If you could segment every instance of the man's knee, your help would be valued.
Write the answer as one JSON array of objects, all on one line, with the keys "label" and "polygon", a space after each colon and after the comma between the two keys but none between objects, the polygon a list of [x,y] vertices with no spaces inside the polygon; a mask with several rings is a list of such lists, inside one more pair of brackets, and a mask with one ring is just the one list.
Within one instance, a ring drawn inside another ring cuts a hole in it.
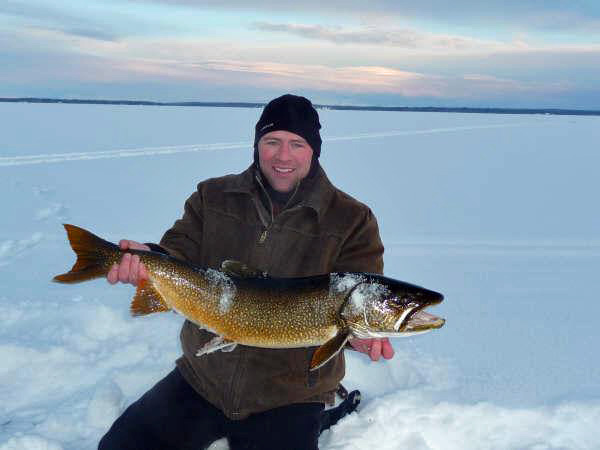
[{"label": "man's knee", "polygon": [[173,387],[178,379],[178,373],[175,369],[127,408],[102,438],[98,446],[98,450],[127,449],[149,449],[154,448],[153,430],[157,417],[155,417],[157,410],[168,409],[168,399],[175,394]]},{"label": "man's knee", "polygon": [[113,450],[120,449],[124,450],[145,449],[151,448],[145,443],[149,437],[148,432],[150,430],[145,430],[139,416],[136,412],[139,400],[127,408],[123,414],[116,420],[100,441],[98,446],[98,450]]},{"label": "man's knee", "polygon": [[138,449],[143,450],[173,448],[200,448],[223,435],[220,424],[223,416],[218,410],[203,399],[188,385],[176,368],[139,399],[128,407],[125,411],[115,422],[99,443],[99,450],[129,450]]}]

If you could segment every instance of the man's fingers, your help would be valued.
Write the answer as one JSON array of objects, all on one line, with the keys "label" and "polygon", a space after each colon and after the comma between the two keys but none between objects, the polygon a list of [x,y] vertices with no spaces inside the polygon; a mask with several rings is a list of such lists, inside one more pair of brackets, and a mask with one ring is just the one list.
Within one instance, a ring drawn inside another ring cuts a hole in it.
[{"label": "man's fingers", "polygon": [[131,254],[127,253],[125,254],[124,254],[119,265],[118,278],[119,281],[124,282],[129,282],[129,271],[131,259]]},{"label": "man's fingers", "polygon": [[119,246],[121,250],[126,250],[130,249],[135,250],[139,250],[150,251],[150,247],[144,244],[140,243],[136,241],[128,240],[120,240],[119,242]]},{"label": "man's fingers", "polygon": [[138,278],[139,264],[139,256],[134,254],[131,258],[130,267],[129,282],[134,285],[137,285]]},{"label": "man's fingers", "polygon": [[382,355],[386,359],[391,359],[394,355],[394,351],[392,346],[390,343],[388,338],[379,339],[354,339],[350,340],[350,343],[355,350],[366,354],[374,361],[378,361]]},{"label": "man's fingers", "polygon": [[107,275],[107,279],[110,284],[115,284],[118,280],[118,266],[117,264],[113,264]]},{"label": "man's fingers", "polygon": [[369,354],[370,358],[374,361],[378,361],[381,356],[382,345],[380,339],[373,339],[371,342],[371,348]]},{"label": "man's fingers", "polygon": [[142,263],[141,262],[139,266],[138,283],[142,280],[148,280],[149,278],[149,276],[146,268],[144,264]]},{"label": "man's fingers", "polygon": [[384,338],[382,342],[382,354],[385,359],[389,359],[393,358],[394,354],[395,353],[391,344],[388,338]]},{"label": "man's fingers", "polygon": [[370,340],[368,339],[352,339],[351,338],[350,343],[352,346],[356,351],[368,354],[370,347]]},{"label": "man's fingers", "polygon": [[366,354],[374,361],[378,361],[382,355],[385,359],[389,359],[393,358],[395,352],[388,338],[376,339],[351,339],[350,343],[355,350]]},{"label": "man's fingers", "polygon": [[141,263],[139,256],[125,253],[122,258],[120,263],[112,266],[107,274],[107,280],[110,284],[114,284],[118,282],[129,283],[135,286],[143,279],[149,279],[148,273],[143,263]]}]

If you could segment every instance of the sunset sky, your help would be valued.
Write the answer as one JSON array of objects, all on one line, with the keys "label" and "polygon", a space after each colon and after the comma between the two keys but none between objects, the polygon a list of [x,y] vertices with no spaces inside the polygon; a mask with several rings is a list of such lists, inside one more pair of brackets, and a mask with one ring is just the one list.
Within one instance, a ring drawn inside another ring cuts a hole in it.
[{"label": "sunset sky", "polygon": [[393,106],[553,107],[583,109],[600,109],[600,2],[595,0],[528,0],[444,1],[440,0],[340,1],[293,1],[89,0],[79,2],[59,0],[3,0],[0,4],[0,97],[46,97],[180,101],[237,101],[262,102],[288,91],[308,96],[314,103]]}]

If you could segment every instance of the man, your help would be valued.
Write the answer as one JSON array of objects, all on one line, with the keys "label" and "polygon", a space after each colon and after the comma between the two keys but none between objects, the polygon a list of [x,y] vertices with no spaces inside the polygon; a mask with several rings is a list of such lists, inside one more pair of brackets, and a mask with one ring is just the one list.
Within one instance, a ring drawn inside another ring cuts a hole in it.
[{"label": "man", "polygon": [[[317,112],[306,98],[288,94],[273,100],[265,107],[255,129],[254,164],[243,173],[203,181],[186,202],[183,216],[167,231],[158,245],[121,240],[120,248],[162,251],[200,267],[219,268],[222,260],[237,260],[275,277],[300,277],[332,272],[356,271],[381,273],[383,269],[383,250],[376,221],[369,208],[340,191],[330,183],[319,163],[321,148],[320,125]],[[186,320],[181,333],[183,353],[174,370],[125,411],[100,442],[100,449],[203,449],[213,441],[226,436],[231,449],[317,449],[321,415],[326,403],[331,403],[344,371],[343,351],[317,371],[308,372],[309,362],[314,348],[270,349],[238,346],[231,352],[217,352],[199,357],[194,354],[214,335]],[[126,254],[119,265],[114,266],[107,276],[109,283],[123,282],[134,284],[148,276],[138,257]],[[393,357],[393,350],[387,339],[351,340],[351,347],[375,359]]]}]

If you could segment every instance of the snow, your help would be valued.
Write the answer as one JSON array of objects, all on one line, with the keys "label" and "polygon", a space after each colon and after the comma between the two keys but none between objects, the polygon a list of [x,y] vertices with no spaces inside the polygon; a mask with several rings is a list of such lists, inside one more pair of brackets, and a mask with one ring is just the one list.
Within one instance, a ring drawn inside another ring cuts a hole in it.
[{"label": "snow", "polygon": [[390,292],[385,285],[374,282],[369,283],[361,283],[351,292],[348,304],[350,313],[357,314],[362,314],[366,317],[371,308],[377,308],[377,299],[385,298]]},{"label": "snow", "polygon": [[[362,407],[321,436],[321,449],[405,448],[418,449],[596,449],[600,438],[600,361],[596,356],[600,343],[597,321],[600,311],[600,210],[597,206],[600,126],[596,117],[321,111],[324,142],[321,160],[332,182],[373,208],[386,247],[385,274],[444,293],[445,301],[430,311],[448,320],[443,328],[424,335],[394,341],[396,356],[389,362],[375,362],[349,351],[345,386],[363,391]],[[0,217],[0,433],[0,449],[91,450],[122,410],[171,370],[180,352],[178,336],[182,317],[168,313],[133,318],[128,315],[133,286],[111,286],[102,280],[76,285],[51,284],[51,277],[70,268],[74,261],[61,222],[82,226],[113,242],[123,238],[154,242],[181,214],[184,201],[201,179],[244,170],[251,160],[252,130],[260,112],[256,109],[0,104],[0,197],[4,212]],[[228,448],[219,440],[212,450]]]},{"label": "snow", "polygon": [[207,278],[211,283],[212,288],[220,292],[219,299],[219,309],[220,313],[225,314],[228,312],[231,306],[233,298],[236,294],[236,290],[235,286],[230,278],[222,272],[212,269],[208,269],[206,272]]},{"label": "snow", "polygon": [[362,276],[354,274],[344,274],[332,273],[330,279],[330,295],[334,295],[338,293],[349,290],[365,279]]}]

